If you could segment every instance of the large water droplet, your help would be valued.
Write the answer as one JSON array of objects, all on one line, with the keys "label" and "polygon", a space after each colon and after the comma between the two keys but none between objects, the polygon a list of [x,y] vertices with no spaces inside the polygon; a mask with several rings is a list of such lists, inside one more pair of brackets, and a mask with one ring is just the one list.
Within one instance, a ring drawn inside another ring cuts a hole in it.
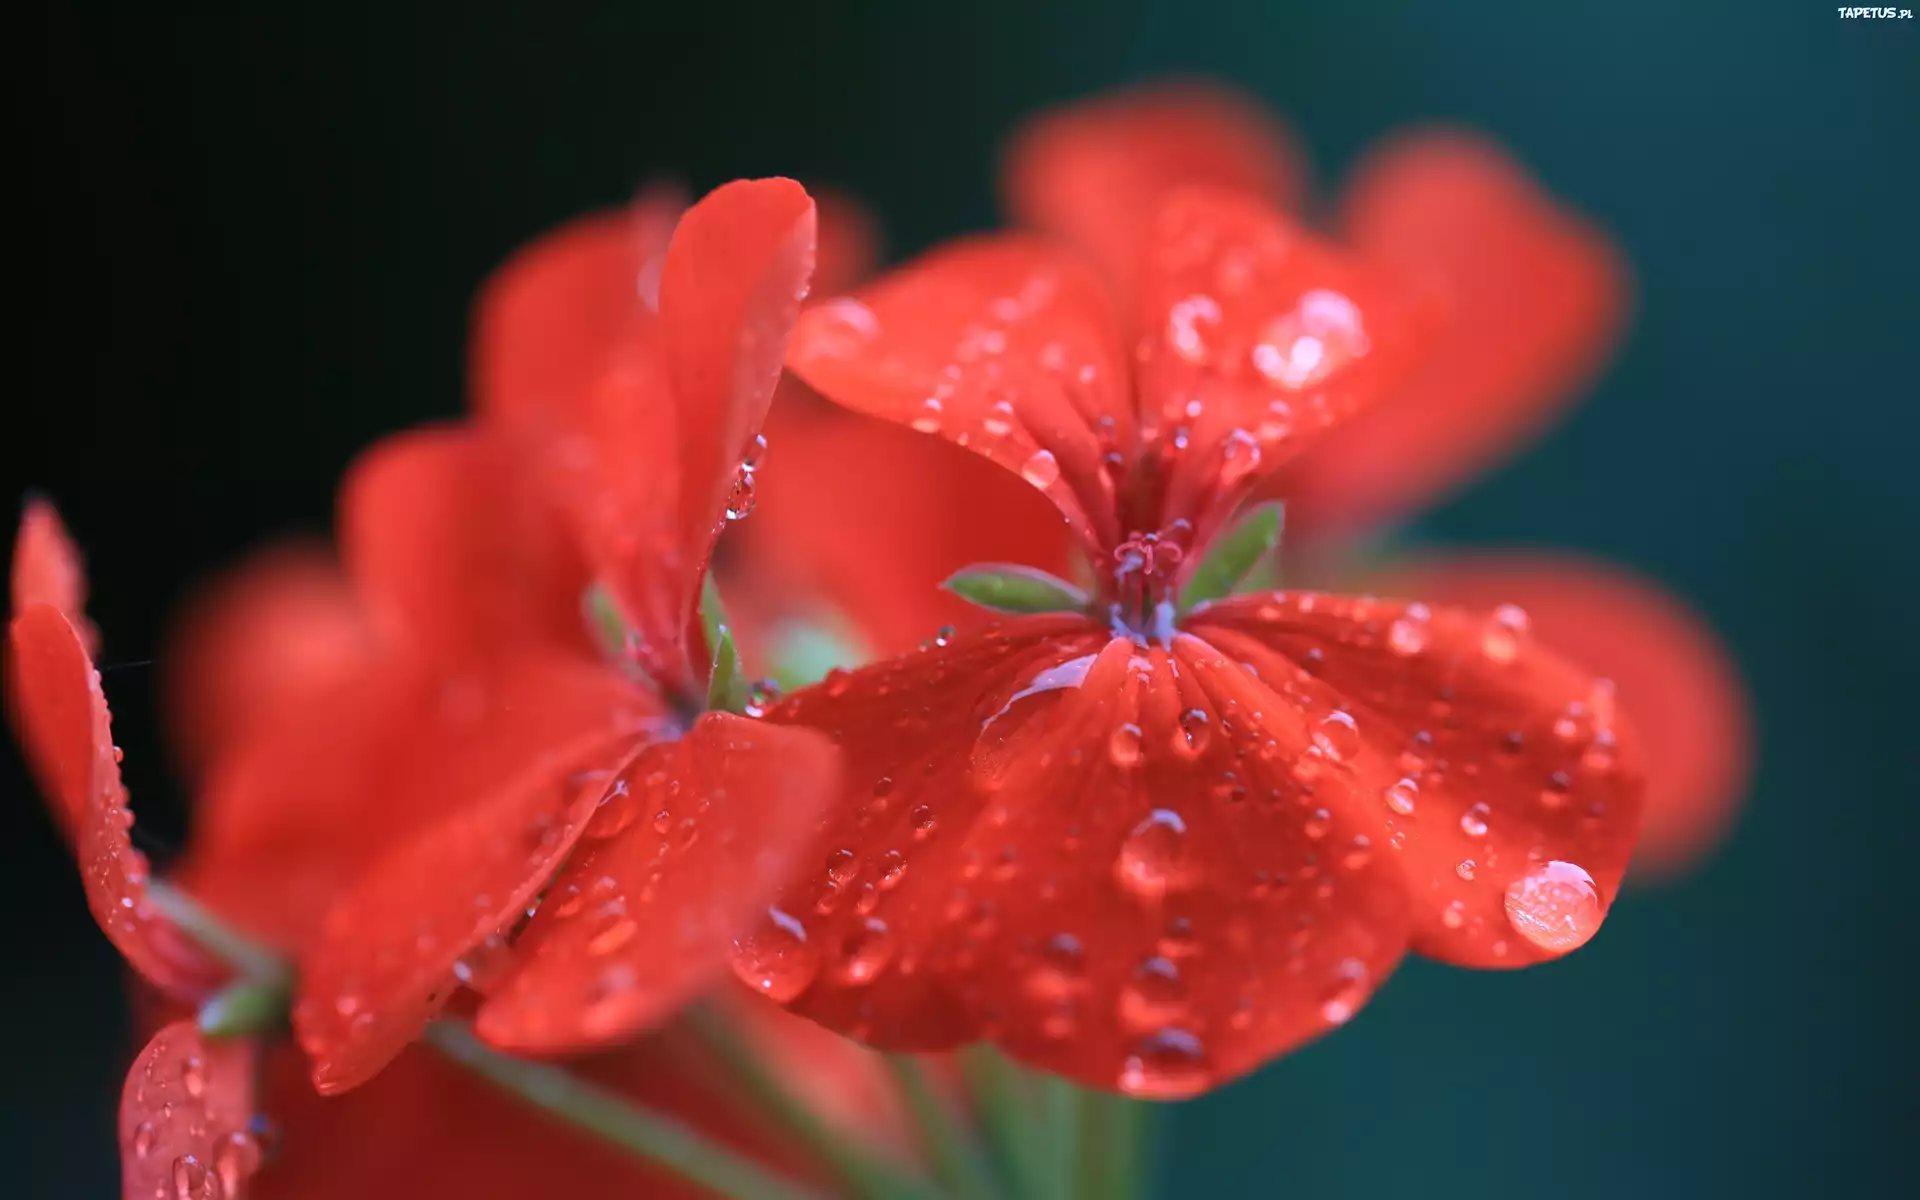
[{"label": "large water droplet", "polygon": [[1552,953],[1563,954],[1578,948],[1595,935],[1606,913],[1597,887],[1588,872],[1575,864],[1554,860],[1535,867],[1507,887],[1504,903],[1509,924],[1529,942]]},{"label": "large water droplet", "polygon": [[893,957],[895,941],[887,924],[877,917],[869,917],[844,938],[834,972],[842,982],[858,986],[869,983],[885,969]]},{"label": "large water droplet", "polygon": [[1060,471],[1056,458],[1050,451],[1042,449],[1037,451],[1027,459],[1020,469],[1023,478],[1034,487],[1044,489],[1050,487],[1059,479]]},{"label": "large water droplet", "polygon": [[1157,1031],[1138,1041],[1124,1062],[1117,1082],[1122,1091],[1142,1098],[1167,1100],[1188,1097],[1202,1090],[1211,1082],[1211,1070],[1204,1044],[1196,1034],[1183,1029],[1171,1028]]},{"label": "large water droplet", "polygon": [[1482,652],[1489,659],[1502,665],[1516,660],[1530,624],[1527,613],[1516,605],[1504,604],[1495,609],[1489,619],[1482,636]]},{"label": "large water droplet", "polygon": [[1360,750],[1361,738],[1355,720],[1351,714],[1343,710],[1335,710],[1321,719],[1313,735],[1315,744],[1326,757],[1335,761],[1345,761]]},{"label": "large water droplet", "polygon": [[819,971],[820,955],[818,948],[810,943],[805,927],[795,918],[778,907],[769,907],[764,917],[751,932],[735,939],[730,959],[735,974],[744,983],[779,1003],[788,1003],[811,985]]},{"label": "large water droplet", "polygon": [[1142,732],[1137,724],[1125,723],[1115,727],[1110,735],[1108,745],[1109,757],[1115,766],[1125,769],[1139,764],[1142,754]]},{"label": "large water droplet", "polygon": [[1399,780],[1383,790],[1383,799],[1391,811],[1403,816],[1411,816],[1415,811],[1419,788],[1418,781],[1408,776]]},{"label": "large water droplet", "polygon": [[1136,826],[1122,844],[1114,864],[1115,877],[1122,887],[1142,898],[1156,898],[1189,882],[1191,867],[1186,824],[1178,813],[1165,809],[1155,809]]},{"label": "large water droplet", "polygon": [[172,1181],[174,1200],[210,1200],[217,1183],[197,1157],[190,1154],[177,1157],[172,1165]]},{"label": "large water droplet", "polygon": [[1177,966],[1167,958],[1156,955],[1141,962],[1120,994],[1115,1014],[1123,1027],[1135,1033],[1147,1033],[1170,1025],[1186,1015],[1188,1006],[1187,994]]},{"label": "large water droplet", "polygon": [[725,518],[729,521],[739,521],[750,515],[756,503],[757,491],[754,472],[742,469],[736,476],[725,510]]},{"label": "large water droplet", "polygon": [[243,1195],[247,1182],[260,1167],[263,1157],[263,1149],[258,1139],[250,1132],[243,1130],[230,1133],[219,1145],[214,1154],[214,1170],[219,1179],[223,1193],[230,1198]]},{"label": "large water droplet", "polygon": [[1462,831],[1466,836],[1473,838],[1485,837],[1488,831],[1487,819],[1490,814],[1489,806],[1484,803],[1476,803],[1462,813],[1459,824]]},{"label": "large water droplet", "polygon": [[134,1131],[132,1142],[132,1148],[137,1158],[144,1159],[150,1156],[154,1148],[157,1136],[154,1126],[149,1122],[141,1122]]},{"label": "large water droplet", "polygon": [[478,993],[486,994],[501,982],[513,964],[513,953],[505,937],[497,934],[485,939],[466,953],[454,965],[454,976],[461,984]]}]

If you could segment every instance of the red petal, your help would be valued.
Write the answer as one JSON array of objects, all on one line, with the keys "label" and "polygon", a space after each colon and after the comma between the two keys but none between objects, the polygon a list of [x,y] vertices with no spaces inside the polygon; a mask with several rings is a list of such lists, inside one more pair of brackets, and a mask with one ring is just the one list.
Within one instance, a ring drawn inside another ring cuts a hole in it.
[{"label": "red petal", "polygon": [[[1171,654],[1082,627],[1037,646],[1016,634],[964,640],[938,656],[918,656],[924,681],[886,692],[893,719],[873,716],[882,667],[853,675],[838,699],[817,688],[790,701],[797,716],[840,734],[853,788],[867,801],[844,827],[816,901],[782,900],[782,911],[800,926],[825,960],[796,1007],[805,1014],[885,1046],[942,1046],[986,1035],[1019,1058],[1093,1085],[1161,1099],[1187,1095],[1217,1084],[1350,1017],[1401,956],[1408,912],[1399,875],[1366,852],[1368,817],[1336,779],[1309,793],[1291,770],[1311,743],[1311,732],[1239,666],[1189,638]],[[919,732],[936,719],[939,743],[929,749]],[[965,704],[949,694],[964,682],[974,690]]]},{"label": "red petal", "polygon": [[810,307],[796,328],[790,366],[835,403],[945,437],[1017,473],[1045,492],[1083,537],[1098,545],[1113,541],[1113,488],[1102,467],[1108,448],[1132,441],[1134,426],[1126,365],[1106,290],[1089,270],[1056,248],[1018,237],[985,237],[953,243],[886,277],[856,299]]},{"label": "red petal", "polygon": [[955,572],[973,564],[996,561],[1024,563],[1062,575],[1070,574],[1072,534],[1046,499],[1007,472],[953,446],[884,421],[825,405],[795,380],[774,408],[767,430],[769,446],[753,517],[734,532],[741,554],[726,559],[725,590],[736,621],[750,598],[774,617],[817,619],[807,600],[818,600],[849,621],[867,644],[880,655],[908,652],[946,625],[962,631],[980,628],[995,617],[940,588]]},{"label": "red petal", "polygon": [[33,496],[25,504],[12,556],[11,577],[11,613],[19,614],[34,603],[47,603],[59,609],[81,634],[90,653],[98,650],[98,633],[85,614],[87,585],[82,557],[53,504]]},{"label": "red petal", "polygon": [[816,735],[709,712],[681,740],[651,745],[620,772],[613,803],[589,835],[592,840],[549,894],[515,949],[523,965],[483,1006],[476,1026],[485,1039],[508,1049],[554,1051],[608,1044],[655,1025],[709,986],[724,969],[727,947],[800,860],[825,804],[836,792],[833,748]]},{"label": "red petal", "polygon": [[368,669],[377,648],[358,604],[331,553],[319,546],[286,544],[264,551],[217,581],[192,600],[164,655],[173,741],[188,766],[196,772],[219,753],[237,743],[253,725],[309,702]]},{"label": "red petal", "polygon": [[304,953],[295,1028],[314,1063],[315,1084],[326,1094],[346,1090],[370,1078],[406,1044],[449,996],[457,962],[489,938],[507,933],[569,853],[606,786],[605,770],[625,747],[647,736],[658,709],[611,672],[565,664],[531,664],[506,678],[443,689],[433,723],[396,735],[417,742],[363,785],[366,807],[399,811],[383,818],[386,829],[405,821],[405,827],[329,912],[317,937]]},{"label": "red petal", "polygon": [[1547,196],[1501,149],[1464,134],[1431,132],[1401,137],[1370,157],[1348,190],[1343,216],[1358,249],[1429,287],[1447,300],[1445,324],[1429,355],[1390,398],[1306,458],[1286,484],[1291,530],[1364,527],[1406,514],[1502,460],[1558,417],[1603,365],[1623,325],[1629,290],[1625,267],[1604,235]]},{"label": "red petal", "polygon": [[580,607],[587,576],[556,517],[534,493],[512,445],[477,429],[451,426],[400,433],[373,446],[353,467],[342,488],[340,524],[344,558],[370,617],[398,645],[452,661],[501,656],[539,643],[591,652]]},{"label": "red petal", "polygon": [[1616,566],[1566,556],[1485,553],[1429,557],[1393,569],[1397,588],[1448,603],[1479,607],[1512,602],[1528,612],[1535,635],[1572,659],[1616,681],[1621,706],[1641,736],[1648,787],[1634,872],[1669,873],[1698,861],[1721,840],[1736,815],[1751,776],[1754,754],[1752,720],[1739,672],[1712,630],[1673,594]]},{"label": "red petal", "polygon": [[1053,110],[1027,124],[1008,148],[1001,178],[1006,207],[1017,222],[1066,239],[1080,247],[1117,282],[1131,281],[1146,226],[1173,188],[1199,184],[1239,192],[1278,209],[1297,210],[1304,196],[1307,168],[1289,133],[1254,102],[1237,93],[1206,84],[1170,83],[1136,88]]},{"label": "red petal", "polygon": [[239,1200],[249,1192],[249,1181],[261,1162],[262,1148],[248,1127],[253,1114],[254,1048],[250,1042],[205,1040],[192,1020],[181,1020],[162,1028],[142,1051],[128,1074],[121,1098],[118,1126],[122,1165],[122,1195],[128,1200]]},{"label": "red petal", "polygon": [[1568,952],[1595,933],[1624,872],[1639,825],[1643,781],[1636,742],[1615,712],[1611,681],[1593,679],[1532,641],[1525,614],[1510,607],[1487,612],[1303,593],[1277,593],[1226,600],[1194,615],[1192,631],[1249,668],[1288,705],[1312,717],[1320,753],[1314,772],[1356,790],[1376,846],[1405,876],[1414,911],[1414,949],[1464,966],[1516,966]]},{"label": "red petal", "polygon": [[855,196],[838,190],[815,186],[811,190],[817,205],[818,246],[816,270],[811,291],[818,295],[837,295],[856,286],[871,274],[880,257],[881,231],[872,213]]},{"label": "red petal", "polygon": [[99,925],[132,966],[161,989],[183,998],[200,998],[224,977],[224,968],[206,956],[175,927],[152,910],[146,897],[148,861],[128,840],[132,821],[112,739],[109,712],[98,677],[79,634],[54,605],[36,602],[13,619],[10,630],[9,690],[29,760],[73,837],[89,906]]},{"label": "red petal", "polygon": [[1159,520],[1192,519],[1200,541],[1262,479],[1391,390],[1424,347],[1427,316],[1369,268],[1344,256],[1265,205],[1228,193],[1189,190],[1176,193],[1159,211],[1145,245],[1136,310],[1141,418],[1163,438],[1165,490]]},{"label": "red petal", "polygon": [[630,207],[576,219],[519,250],[488,279],[476,309],[472,353],[473,401],[476,412],[561,430],[576,426],[583,406],[625,345],[656,320],[660,262],[686,199],[673,187],[655,187],[642,192]]}]

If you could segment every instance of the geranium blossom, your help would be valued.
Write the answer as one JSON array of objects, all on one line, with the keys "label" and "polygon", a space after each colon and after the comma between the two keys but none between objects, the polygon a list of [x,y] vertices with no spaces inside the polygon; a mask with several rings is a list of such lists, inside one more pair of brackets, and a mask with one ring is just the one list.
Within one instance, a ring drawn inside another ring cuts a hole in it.
[{"label": "geranium blossom", "polygon": [[736,954],[735,969],[802,1012],[886,1046],[940,1047],[987,1035],[1020,1058],[1095,1085],[1163,1098],[1201,1091],[1352,1015],[1407,948],[1474,966],[1515,966],[1563,953],[1591,936],[1627,863],[1640,800],[1631,740],[1613,718],[1607,687],[1534,644],[1512,615],[1292,592],[1192,603],[1181,599],[1244,499],[1325,433],[1393,387],[1413,359],[1421,317],[1371,274],[1255,200],[1214,190],[1169,198],[1144,232],[1128,288],[1118,294],[1072,253],[1020,236],[978,238],[936,251],[849,300],[803,314],[790,364],[830,399],[958,443],[1022,477],[1055,504],[1097,566],[1084,611],[1031,616],[826,681],[781,703],[769,716],[833,733],[857,811],[827,829],[817,880],[787,892]]}]

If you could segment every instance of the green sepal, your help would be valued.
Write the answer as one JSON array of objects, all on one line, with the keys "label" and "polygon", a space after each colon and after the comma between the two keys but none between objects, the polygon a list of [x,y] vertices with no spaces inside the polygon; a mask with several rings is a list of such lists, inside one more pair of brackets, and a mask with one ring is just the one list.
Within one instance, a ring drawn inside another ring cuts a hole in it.
[{"label": "green sepal", "polygon": [[708,711],[723,711],[737,714],[745,712],[749,696],[749,689],[726,617],[724,606],[712,574],[708,573],[702,583],[700,615],[705,642],[712,657],[706,705]]},{"label": "green sepal", "polygon": [[203,1033],[214,1038],[234,1038],[278,1030],[284,1027],[288,1018],[289,996],[287,982],[284,977],[261,979],[245,979],[231,985],[205,1002],[197,1013],[197,1023]]},{"label": "green sepal", "polygon": [[1284,523],[1284,506],[1277,501],[1249,509],[1226,533],[1216,539],[1188,579],[1180,594],[1180,608],[1184,611],[1231,593],[1236,584],[1279,545]]},{"label": "green sepal", "polygon": [[1017,564],[983,563],[964,568],[945,581],[944,587],[968,602],[993,611],[1016,614],[1084,611],[1091,600],[1085,591],[1042,570]]}]

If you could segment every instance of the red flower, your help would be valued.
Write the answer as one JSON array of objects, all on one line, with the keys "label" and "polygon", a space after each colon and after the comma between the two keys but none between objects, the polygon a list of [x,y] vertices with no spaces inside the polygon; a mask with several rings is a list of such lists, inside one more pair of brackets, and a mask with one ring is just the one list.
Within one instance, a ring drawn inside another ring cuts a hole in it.
[{"label": "red flower", "polygon": [[[1401,518],[1512,454],[1562,412],[1603,364],[1623,325],[1629,289],[1624,265],[1602,234],[1546,196],[1496,145],[1457,130],[1418,130],[1392,139],[1362,160],[1336,209],[1338,224],[1358,252],[1407,273],[1445,301],[1447,321],[1431,352],[1389,396],[1302,455],[1264,490],[1285,497],[1292,566],[1319,577],[1354,582],[1354,570],[1330,570],[1341,542]],[[1426,550],[1417,572],[1386,570],[1412,594],[1471,604],[1515,603],[1534,615],[1547,640],[1620,685],[1622,704],[1647,734],[1648,796],[1641,865],[1666,871],[1704,855],[1731,821],[1754,757],[1746,699],[1728,655],[1710,629],[1678,600],[1612,566],[1561,556],[1533,563],[1511,552],[1490,565],[1483,554],[1452,561]],[[1229,93],[1192,86],[1163,86],[1126,92],[1059,110],[1032,123],[1012,145],[1004,181],[1009,208],[1022,221],[1067,239],[1122,278],[1132,241],[1157,199],[1181,184],[1206,183],[1239,190],[1292,210],[1306,195],[1307,168],[1286,133],[1255,106]]]},{"label": "red flower", "polygon": [[[224,610],[248,617],[196,637],[208,657],[188,694],[207,698],[196,724],[208,785],[179,881],[204,904],[300,960],[295,1023],[323,1093],[362,1084],[395,1056],[462,982],[487,992],[476,1025],[497,1043],[543,1049],[581,1048],[627,1037],[661,1021],[724,973],[723,946],[791,862],[835,776],[825,739],[716,712],[688,718],[707,671],[695,600],[740,460],[764,413],[812,257],[812,203],[795,184],[773,181],[724,187],[685,215],[668,245],[623,220],[596,223],[603,245],[659,260],[658,313],[628,286],[629,321],[609,317],[601,350],[617,355],[584,404],[514,391],[549,382],[515,354],[542,351],[536,333],[495,331],[494,413],[482,424],[402,435],[368,453],[343,489],[344,580],[307,558],[267,561],[234,588]],[[95,916],[141,974],[183,1001],[204,999],[227,973],[145,899],[146,861],[132,848],[105,703],[81,633],[79,561],[49,508],[30,509],[16,558],[8,695],[31,759],[58,811],[70,815]],[[169,1176],[238,1162],[252,1084],[187,1022],[160,1032],[131,1077],[122,1116],[129,1196]],[[593,577],[604,580],[634,632],[610,663],[588,636],[581,597]],[[508,275],[500,289],[533,286],[552,309],[604,301],[560,279]],[[338,1111],[394,1121],[394,1103],[375,1099]],[[144,1083],[158,1070],[186,1080],[186,1098]],[[523,266],[562,251],[578,227],[529,253]],[[542,909],[507,951],[502,941],[544,892]],[[379,1094],[402,1096],[424,1068],[413,1067]],[[282,1082],[271,1100],[305,1111]],[[460,1111],[516,1110],[487,1098]],[[774,1042],[799,1037],[784,1016]],[[606,458],[581,461],[583,438]]]},{"label": "red flower", "polygon": [[1084,611],[1031,616],[826,681],[779,704],[772,719],[827,730],[841,747],[853,811],[827,830],[818,882],[789,890],[735,955],[735,971],[805,1014],[888,1047],[936,1048],[987,1035],[1018,1057],[1089,1083],[1160,1098],[1195,1093],[1349,1018],[1407,948],[1470,966],[1516,966],[1561,954],[1591,937],[1627,863],[1638,813],[1638,773],[1604,687],[1534,644],[1511,616],[1300,592],[1180,603],[1242,499],[1390,387],[1413,360],[1411,317],[1372,276],[1250,198],[1193,190],[1167,200],[1145,234],[1127,306],[1071,253],[1016,236],[973,239],[935,252],[853,299],[803,313],[789,363],[836,402],[945,437],[1020,475],[1058,507],[1100,570]]}]

